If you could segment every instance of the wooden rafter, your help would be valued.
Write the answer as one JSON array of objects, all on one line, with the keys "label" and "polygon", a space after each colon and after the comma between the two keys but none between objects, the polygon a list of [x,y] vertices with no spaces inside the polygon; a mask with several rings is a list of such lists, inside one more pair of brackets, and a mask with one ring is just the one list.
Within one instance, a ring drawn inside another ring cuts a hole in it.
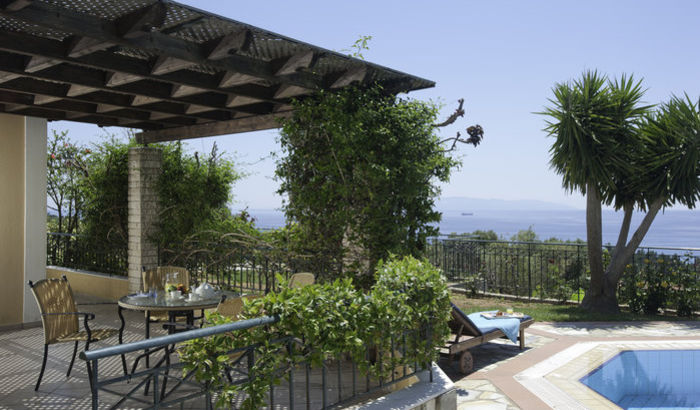
[{"label": "wooden rafter", "polygon": [[152,67],[147,61],[135,61],[126,57],[117,55],[100,50],[84,55],[79,58],[73,58],[63,55],[64,43],[53,40],[43,39],[33,39],[23,42],[21,36],[13,33],[0,33],[0,50],[32,56],[46,56],[52,59],[73,65],[93,69],[106,71],[104,83],[107,87],[114,87],[146,79],[161,82],[167,82],[176,86],[180,85],[197,87],[212,92],[221,92],[273,102],[267,96],[260,92],[248,92],[232,88],[254,81],[262,81],[254,77],[225,73],[221,76],[209,75],[187,71],[173,72],[158,76],[151,73]]},{"label": "wooden rafter", "polygon": [[250,45],[252,35],[249,29],[243,29],[238,31],[207,42],[202,48],[207,59],[214,60],[219,60],[240,51],[247,51]]},{"label": "wooden rafter", "polygon": [[281,66],[277,71],[275,75],[279,76],[292,74],[302,69],[306,69],[311,67],[315,59],[315,53],[311,50],[295,54],[284,60]]}]

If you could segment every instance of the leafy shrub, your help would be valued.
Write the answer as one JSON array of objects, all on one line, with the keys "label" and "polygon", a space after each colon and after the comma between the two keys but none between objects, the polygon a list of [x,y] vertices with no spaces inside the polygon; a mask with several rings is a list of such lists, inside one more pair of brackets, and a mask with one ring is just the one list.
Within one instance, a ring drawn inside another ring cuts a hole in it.
[{"label": "leafy shrub", "polygon": [[645,257],[641,266],[637,265],[627,265],[622,282],[623,286],[622,294],[627,302],[631,311],[651,315],[658,313],[659,308],[665,307],[669,298],[669,283],[663,258],[659,258],[655,261]]},{"label": "leafy shrub", "polygon": [[[263,406],[269,386],[280,383],[287,370],[300,363],[309,363],[313,368],[322,366],[324,360],[350,357],[357,365],[359,370],[373,377],[387,380],[393,368],[418,363],[426,365],[437,357],[436,346],[441,346],[450,332],[447,326],[450,311],[448,286],[437,269],[425,261],[408,258],[378,263],[377,282],[368,294],[357,290],[350,279],[338,279],[332,282],[291,289],[284,286],[281,291],[247,302],[242,317],[251,318],[266,315],[277,315],[280,321],[267,326],[186,342],[180,352],[187,372],[194,371],[195,378],[213,391],[219,391],[218,406],[224,408],[239,394],[245,394],[243,408],[256,409]],[[228,354],[232,349],[254,348],[255,361],[252,368],[255,375],[241,384],[230,383],[222,375],[230,359]],[[422,337],[408,337],[404,354],[389,354],[406,331],[419,332]],[[290,336],[302,341],[301,346],[287,351],[285,344],[274,341]],[[217,314],[210,314],[207,320],[213,325],[231,321]],[[368,357],[366,346],[371,346],[378,354],[374,357]],[[431,325],[429,337],[424,333],[423,326]]]},{"label": "leafy shrub", "polygon": [[677,316],[692,316],[694,311],[700,310],[700,282],[696,273],[690,270],[690,265],[687,260],[691,258],[689,255],[685,257],[686,263],[680,266],[674,266],[671,271],[671,278],[670,297],[677,310]]}]

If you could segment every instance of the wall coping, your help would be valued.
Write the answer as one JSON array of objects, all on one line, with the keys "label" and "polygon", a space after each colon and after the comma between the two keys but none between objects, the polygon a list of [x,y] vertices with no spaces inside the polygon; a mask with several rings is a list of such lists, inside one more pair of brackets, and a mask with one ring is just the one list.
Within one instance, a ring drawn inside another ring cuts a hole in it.
[{"label": "wall coping", "polygon": [[433,382],[430,382],[430,376],[429,371],[425,370],[417,374],[419,381],[409,387],[399,390],[357,406],[353,406],[352,409],[365,410],[402,409],[413,409],[450,392],[455,389],[454,383],[450,379],[435,363],[431,363],[433,375]]},{"label": "wall coping", "polygon": [[128,281],[128,277],[123,275],[119,275],[109,274],[99,272],[69,268],[60,266],[52,265],[47,265],[45,269],[50,269],[64,271],[66,272],[90,275],[106,278],[121,280]]}]

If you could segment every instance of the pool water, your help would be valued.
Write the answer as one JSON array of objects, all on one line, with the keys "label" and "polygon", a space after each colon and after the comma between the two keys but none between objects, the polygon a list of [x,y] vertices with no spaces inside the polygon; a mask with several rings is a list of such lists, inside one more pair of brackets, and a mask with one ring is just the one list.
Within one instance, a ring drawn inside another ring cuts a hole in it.
[{"label": "pool water", "polygon": [[605,363],[580,379],[581,382],[624,409],[700,409],[700,350],[628,350],[621,352]]}]

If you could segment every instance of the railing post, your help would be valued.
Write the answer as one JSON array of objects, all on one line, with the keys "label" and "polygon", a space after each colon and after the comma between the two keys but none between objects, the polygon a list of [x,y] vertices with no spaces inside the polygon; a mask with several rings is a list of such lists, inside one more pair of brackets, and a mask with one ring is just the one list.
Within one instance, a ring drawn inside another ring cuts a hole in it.
[{"label": "railing post", "polygon": [[531,300],[532,293],[531,280],[531,253],[532,255],[531,248],[532,244],[528,242],[528,300]]},{"label": "railing post", "polygon": [[92,406],[93,410],[98,410],[98,360],[92,360],[92,364],[88,364],[88,369],[92,366],[92,375],[91,373],[92,379],[91,387],[92,401]]}]

